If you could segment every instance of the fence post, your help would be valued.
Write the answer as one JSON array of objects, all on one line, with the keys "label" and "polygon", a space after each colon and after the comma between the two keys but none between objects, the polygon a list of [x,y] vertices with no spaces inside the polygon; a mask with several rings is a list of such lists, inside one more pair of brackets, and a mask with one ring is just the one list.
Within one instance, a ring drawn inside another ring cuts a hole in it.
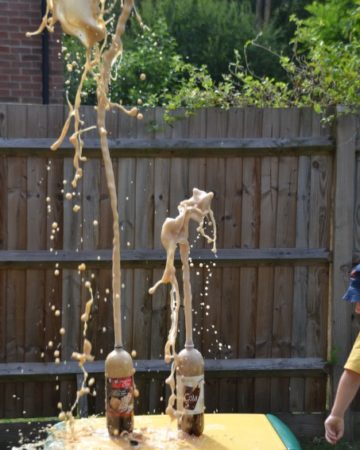
[{"label": "fence post", "polygon": [[[355,190],[356,156],[356,117],[352,115],[344,115],[338,107],[337,114],[336,135],[335,176],[335,191],[333,225],[333,261],[331,277],[332,281],[330,308],[330,331],[329,356],[334,357],[335,363],[333,369],[331,383],[331,402],[333,402],[336,390],[344,365],[352,344],[351,339],[351,307],[341,300],[348,284],[349,277],[348,273],[352,263],[354,220]],[[353,425],[352,414],[350,408],[345,418],[345,437],[350,440],[353,436]]]}]

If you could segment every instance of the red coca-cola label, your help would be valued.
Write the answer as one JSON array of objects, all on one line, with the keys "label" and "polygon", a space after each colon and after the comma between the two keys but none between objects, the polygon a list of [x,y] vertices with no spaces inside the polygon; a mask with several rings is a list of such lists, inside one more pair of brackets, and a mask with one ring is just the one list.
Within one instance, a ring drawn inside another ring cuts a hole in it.
[{"label": "red coca-cola label", "polygon": [[132,414],[134,407],[134,388],[133,377],[127,377],[123,378],[107,378],[106,394],[107,404],[106,403],[107,410],[107,414],[114,416],[129,416]]},{"label": "red coca-cola label", "polygon": [[129,377],[125,378],[110,378],[109,380],[111,384],[111,388],[114,389],[131,389],[133,386],[133,382],[132,377]]}]

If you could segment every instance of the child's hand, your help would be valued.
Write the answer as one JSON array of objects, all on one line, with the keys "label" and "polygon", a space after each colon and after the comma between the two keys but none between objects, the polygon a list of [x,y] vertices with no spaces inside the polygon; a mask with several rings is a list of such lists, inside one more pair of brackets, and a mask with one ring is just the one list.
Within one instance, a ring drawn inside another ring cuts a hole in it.
[{"label": "child's hand", "polygon": [[325,437],[328,442],[333,445],[335,445],[342,437],[344,433],[344,419],[340,417],[329,415],[325,422]]}]

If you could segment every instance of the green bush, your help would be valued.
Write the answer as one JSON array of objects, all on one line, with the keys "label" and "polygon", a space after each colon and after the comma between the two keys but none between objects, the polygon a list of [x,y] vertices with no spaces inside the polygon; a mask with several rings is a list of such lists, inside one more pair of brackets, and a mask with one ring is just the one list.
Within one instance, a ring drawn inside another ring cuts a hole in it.
[{"label": "green bush", "polygon": [[[174,70],[174,59],[177,55],[176,50],[176,43],[173,37],[171,37],[167,29],[167,25],[163,20],[159,19],[150,30],[146,30],[142,31],[138,25],[133,22],[133,29],[126,36],[124,40],[124,54],[117,67],[114,67],[114,71],[117,75],[111,85],[110,94],[113,101],[120,102],[130,105],[135,103],[139,98],[144,104],[157,103],[152,98],[170,89],[175,89],[177,84],[177,76]],[[140,76],[143,72],[146,76],[146,80],[141,81]]]},{"label": "green bush", "polygon": [[215,83],[205,66],[198,68],[190,64],[180,63],[178,70],[183,72],[184,76],[181,79],[178,89],[175,94],[170,94],[165,97],[163,105],[166,109],[165,118],[169,121],[173,120],[171,112],[183,106],[186,110],[185,114],[190,114],[197,109],[205,107],[217,107],[222,108],[251,106],[264,107],[268,106],[277,107],[285,107],[293,104],[293,100],[292,93],[287,83],[266,77],[260,78],[255,77],[246,70],[241,64],[239,53],[235,51],[235,61],[229,65],[230,73],[224,76],[219,83]]},{"label": "green bush", "polygon": [[311,440],[304,440],[301,444],[303,450],[331,450],[335,448],[337,450],[360,450],[360,442],[350,442],[342,440],[334,447],[334,446],[326,442],[324,437],[316,437]]},{"label": "green bush", "polygon": [[[181,61],[176,52],[176,41],[169,35],[166,24],[163,20],[159,19],[150,30],[141,30],[135,19],[131,24],[131,28],[127,32],[124,42],[124,52],[122,58],[114,65],[109,92],[112,101],[128,105],[132,105],[139,102],[146,105],[158,104],[165,95],[176,90],[179,83],[178,67]],[[71,67],[70,71],[66,70],[66,83],[69,99],[73,101],[80,78],[82,66],[85,60],[84,50],[79,42],[73,38],[66,36],[64,46],[64,57],[67,67],[71,61],[76,61],[75,68]],[[84,85],[82,97],[82,104],[96,104],[96,84],[94,78],[90,76]],[[143,72],[146,76],[146,80],[141,80],[140,76]]]}]

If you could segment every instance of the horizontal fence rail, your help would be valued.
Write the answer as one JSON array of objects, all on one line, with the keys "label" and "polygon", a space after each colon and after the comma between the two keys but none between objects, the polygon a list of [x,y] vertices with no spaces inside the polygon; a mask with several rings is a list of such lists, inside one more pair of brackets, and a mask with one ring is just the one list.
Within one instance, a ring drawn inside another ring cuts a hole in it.
[{"label": "horizontal fence rail", "polygon": [[[229,359],[223,360],[205,359],[205,375],[211,377],[251,377],[256,376],[260,377],[267,376],[307,376],[324,375],[329,373],[329,364],[320,358],[267,358],[245,359]],[[70,361],[58,363],[14,363],[0,364],[0,382],[9,381],[22,381],[34,378],[41,380],[57,377],[65,378],[71,376],[84,374],[83,373],[77,362]],[[134,360],[135,377],[148,378],[157,378],[167,376],[170,371],[170,366],[162,360]],[[85,365],[86,371],[90,374],[104,374],[104,361],[89,362]]]},{"label": "horizontal fence rail", "polygon": [[[307,154],[315,153],[319,154],[331,152],[335,149],[333,139],[325,136],[311,138],[307,137],[279,138],[243,138],[233,139],[229,138],[215,139],[130,139],[109,139],[109,146],[112,156],[138,156],[157,155],[161,157],[178,155],[195,157],[212,155],[224,151],[230,157],[238,154],[259,155],[264,154],[273,155],[286,153]],[[57,156],[61,157],[73,155],[73,147],[66,139],[59,150],[53,151],[49,150],[54,140],[45,139],[0,139],[0,153],[25,154],[30,152],[36,156]],[[99,139],[86,139],[84,143],[84,156],[99,156],[100,150]]]},{"label": "horizontal fence rail", "polygon": [[[194,262],[211,262],[220,266],[254,264],[279,264],[283,263],[306,264],[326,263],[331,261],[331,252],[325,249],[275,248],[273,249],[219,249],[216,254],[207,249],[193,249],[190,256]],[[80,263],[85,263],[92,268],[112,265],[112,250],[75,251],[65,250],[44,251],[0,250],[0,268],[36,268],[53,267],[56,263],[62,268],[77,268]],[[133,250],[123,250],[121,254],[121,262],[124,267],[139,267],[143,266],[156,267],[163,267],[166,260],[166,254],[164,250],[154,249],[135,249]],[[176,265],[181,265],[180,257],[177,251],[175,258]]]}]

